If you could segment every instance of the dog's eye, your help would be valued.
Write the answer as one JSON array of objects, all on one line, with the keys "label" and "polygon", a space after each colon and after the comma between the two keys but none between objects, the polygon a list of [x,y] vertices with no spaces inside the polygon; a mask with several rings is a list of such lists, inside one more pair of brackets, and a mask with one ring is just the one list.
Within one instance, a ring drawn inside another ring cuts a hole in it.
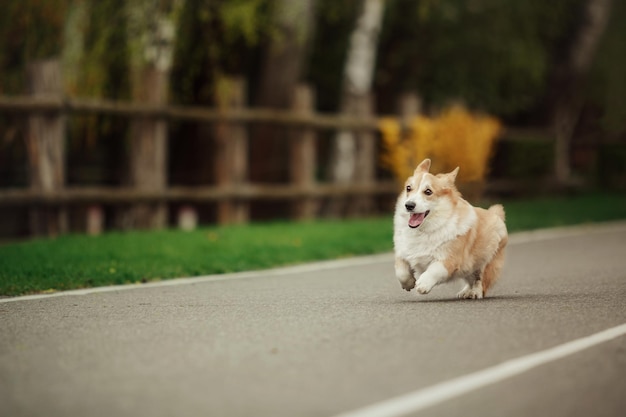
[{"label": "dog's eye", "polygon": [[432,195],[432,193],[433,193],[431,189],[428,188],[424,190],[424,194],[428,196]]},{"label": "dog's eye", "polygon": [[406,191],[408,192],[412,191],[412,187],[409,185],[406,186]]}]

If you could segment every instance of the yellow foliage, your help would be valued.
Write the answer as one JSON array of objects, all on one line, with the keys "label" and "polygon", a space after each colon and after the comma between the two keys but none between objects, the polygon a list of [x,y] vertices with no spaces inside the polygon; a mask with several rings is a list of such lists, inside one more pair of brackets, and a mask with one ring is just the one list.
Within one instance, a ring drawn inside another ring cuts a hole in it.
[{"label": "yellow foliage", "polygon": [[384,118],[379,121],[379,128],[382,132],[383,150],[381,157],[381,164],[390,170],[400,182],[412,175],[414,169],[424,158],[432,159],[432,172],[448,172],[459,166],[459,182],[483,181],[487,173],[489,160],[496,140],[501,130],[501,124],[497,119],[487,116],[472,114],[460,106],[452,106],[435,117],[417,116],[412,122],[407,132],[403,132],[397,119],[393,118]]}]

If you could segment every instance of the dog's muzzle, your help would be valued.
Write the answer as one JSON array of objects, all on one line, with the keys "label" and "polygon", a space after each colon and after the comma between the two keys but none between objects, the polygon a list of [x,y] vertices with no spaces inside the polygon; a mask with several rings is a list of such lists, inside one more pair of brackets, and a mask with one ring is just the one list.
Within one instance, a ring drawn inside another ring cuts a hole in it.
[{"label": "dog's muzzle", "polygon": [[423,222],[430,212],[430,210],[425,210],[427,211],[421,213],[417,213],[414,211],[416,207],[416,203],[411,200],[405,201],[405,207],[407,211],[410,215],[408,225],[412,228],[416,228],[420,226]]}]

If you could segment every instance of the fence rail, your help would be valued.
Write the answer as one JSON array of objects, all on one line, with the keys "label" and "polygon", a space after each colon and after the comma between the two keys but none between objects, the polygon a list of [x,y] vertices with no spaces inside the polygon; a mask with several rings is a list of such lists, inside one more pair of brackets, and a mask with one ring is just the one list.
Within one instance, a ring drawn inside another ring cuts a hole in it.
[{"label": "fence rail", "polygon": [[[315,95],[311,88],[301,85],[295,91],[291,108],[284,110],[248,108],[245,93],[245,82],[237,79],[228,80],[227,94],[216,98],[216,108],[177,106],[158,101],[130,102],[62,97],[58,62],[45,62],[30,73],[31,96],[0,96],[0,114],[14,114],[27,119],[25,138],[28,152],[29,187],[21,189],[0,189],[0,207],[28,206],[30,227],[33,235],[62,233],[68,229],[66,206],[104,204],[120,206],[133,206],[124,218],[135,218],[131,223],[136,227],[163,227],[167,222],[167,202],[216,203],[217,223],[243,223],[249,220],[249,202],[261,200],[286,200],[291,202],[293,218],[307,219],[317,216],[320,200],[355,197],[361,207],[371,207],[371,199],[376,196],[394,196],[399,186],[393,181],[376,179],[376,159],[375,142],[380,118],[373,113],[369,96],[359,97],[359,113],[345,114],[322,114],[315,111]],[[120,187],[72,186],[65,184],[65,153],[66,118],[68,114],[77,115],[92,114],[124,117],[130,121],[130,173],[125,182],[133,185]],[[185,121],[211,124],[209,134],[215,145],[214,153],[206,156],[213,169],[214,184],[209,186],[168,186],[167,171],[168,122]],[[247,126],[253,124],[274,125],[290,129],[292,134],[288,135],[289,159],[288,184],[260,184],[249,181],[249,142]],[[349,184],[325,183],[316,180],[318,131],[353,131],[358,143],[356,159],[361,173],[358,180]],[[396,118],[405,121],[416,115],[415,99],[400,101],[408,104]]]},{"label": "fence rail", "polygon": [[345,196],[375,195],[384,194],[393,195],[399,191],[399,185],[391,181],[368,184],[357,184],[348,186],[329,184],[317,185],[311,188],[304,188],[292,185],[254,185],[250,184],[234,187],[196,186],[192,187],[170,187],[163,191],[138,190],[130,187],[69,187],[57,192],[45,193],[27,189],[12,189],[0,190],[0,206],[10,206],[30,204],[57,206],[57,205],[95,203],[114,204],[140,202],[170,202],[175,201],[198,202],[214,202],[228,199],[243,200],[287,200],[310,197],[317,198]]},{"label": "fence rail", "polygon": [[146,104],[119,101],[45,97],[35,98],[28,96],[0,96],[0,112],[28,114],[38,113],[49,114],[63,113],[112,115],[133,118],[144,118],[217,123],[215,122],[234,123],[258,123],[277,124],[287,127],[301,127],[319,129],[376,130],[378,126],[378,118],[351,117],[346,115],[324,114],[319,113],[311,114],[300,114],[290,110],[281,110],[257,108],[253,109],[233,109],[225,110],[186,106],[158,106]]},{"label": "fence rail", "polygon": [[[321,199],[357,196],[365,198],[396,193],[397,185],[390,181],[378,182],[374,175],[376,163],[375,154],[366,153],[360,159],[368,166],[359,168],[370,174],[360,177],[358,182],[345,185],[316,181],[317,159],[316,146],[318,132],[324,130],[351,130],[359,142],[374,143],[378,120],[372,112],[353,116],[346,114],[322,114],[315,112],[315,95],[308,86],[297,86],[291,109],[279,110],[247,107],[245,81],[231,78],[227,87],[216,100],[215,108],[175,106],[157,99],[137,102],[69,98],[61,95],[59,62],[47,61],[33,67],[29,73],[30,95],[9,97],[0,96],[0,114],[13,114],[27,119],[25,136],[30,186],[22,189],[0,189],[0,207],[28,206],[30,227],[33,235],[63,233],[68,226],[67,207],[74,205],[110,204],[118,206],[132,206],[124,216],[136,227],[164,227],[167,223],[167,202],[216,203],[218,223],[243,223],[249,221],[249,202],[261,200],[286,200],[292,202],[294,218],[305,219],[315,217]],[[70,186],[65,183],[65,159],[66,115],[106,115],[127,118],[130,122],[130,136],[129,173],[122,187]],[[167,170],[168,134],[168,122],[183,121],[209,124],[212,129],[204,131],[214,143],[214,152],[206,157],[212,169],[214,178],[213,186],[168,186]],[[249,133],[247,127],[254,124],[274,125],[289,129],[292,133],[286,136],[289,155],[287,184],[267,184],[255,183],[249,179]]]}]

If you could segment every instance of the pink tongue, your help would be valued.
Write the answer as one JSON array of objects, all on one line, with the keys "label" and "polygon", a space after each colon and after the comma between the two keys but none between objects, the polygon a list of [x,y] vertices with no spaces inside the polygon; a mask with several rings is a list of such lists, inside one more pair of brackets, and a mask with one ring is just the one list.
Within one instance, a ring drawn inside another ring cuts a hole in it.
[{"label": "pink tongue", "polygon": [[425,217],[425,213],[412,213],[410,217],[409,222],[409,226],[413,228],[418,227],[423,221]]}]

